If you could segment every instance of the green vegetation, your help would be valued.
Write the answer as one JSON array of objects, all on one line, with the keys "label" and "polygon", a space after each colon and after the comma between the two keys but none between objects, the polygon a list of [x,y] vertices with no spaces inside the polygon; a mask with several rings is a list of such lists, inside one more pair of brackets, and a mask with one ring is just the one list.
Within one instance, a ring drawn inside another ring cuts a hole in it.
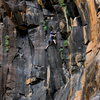
[{"label": "green vegetation", "polygon": [[48,29],[48,21],[46,19],[43,24],[43,28],[46,33]]},{"label": "green vegetation", "polygon": [[5,40],[5,46],[9,46],[9,40]]},{"label": "green vegetation", "polygon": [[63,50],[65,49],[61,47],[59,50],[59,52],[65,51]]},{"label": "green vegetation", "polygon": [[8,52],[10,47],[10,40],[8,39],[10,39],[8,34],[7,36],[6,34],[5,39],[5,51]]},{"label": "green vegetation", "polygon": [[67,47],[68,45],[68,40],[64,40],[64,46]]},{"label": "green vegetation", "polygon": [[7,35],[6,34],[5,39],[9,39],[9,35]]},{"label": "green vegetation", "polygon": [[63,60],[65,57],[64,48],[62,46],[59,50],[61,59]]},{"label": "green vegetation", "polygon": [[44,27],[44,31],[47,31],[48,30],[48,26],[45,25]]},{"label": "green vegetation", "polygon": [[67,6],[66,5],[66,3],[65,5],[64,0],[59,0],[59,3],[61,7]]}]

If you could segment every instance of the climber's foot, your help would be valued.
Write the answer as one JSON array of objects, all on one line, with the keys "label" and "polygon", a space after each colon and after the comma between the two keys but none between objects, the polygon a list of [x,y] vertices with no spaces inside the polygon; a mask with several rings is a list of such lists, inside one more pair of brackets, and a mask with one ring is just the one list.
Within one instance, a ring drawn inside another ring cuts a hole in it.
[{"label": "climber's foot", "polygon": [[45,51],[47,51],[47,48],[45,48]]},{"label": "climber's foot", "polygon": [[48,45],[45,49],[46,52],[48,48]]}]

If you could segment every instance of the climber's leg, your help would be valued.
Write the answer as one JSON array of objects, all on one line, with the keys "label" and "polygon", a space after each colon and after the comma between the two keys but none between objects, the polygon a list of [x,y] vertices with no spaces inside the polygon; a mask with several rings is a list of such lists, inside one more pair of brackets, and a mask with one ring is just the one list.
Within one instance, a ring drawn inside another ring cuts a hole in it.
[{"label": "climber's leg", "polygon": [[57,43],[55,39],[53,40],[54,44],[58,44]]},{"label": "climber's leg", "polygon": [[51,41],[49,39],[48,44],[45,49],[47,52],[48,47],[51,45]]}]

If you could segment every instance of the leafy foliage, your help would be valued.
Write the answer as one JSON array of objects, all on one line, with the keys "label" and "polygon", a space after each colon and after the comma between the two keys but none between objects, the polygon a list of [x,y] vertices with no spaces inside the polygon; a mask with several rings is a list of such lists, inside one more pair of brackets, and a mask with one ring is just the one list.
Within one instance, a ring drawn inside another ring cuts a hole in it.
[{"label": "leafy foliage", "polygon": [[10,39],[8,34],[7,36],[6,34],[5,39],[5,51],[8,52],[10,47],[10,40],[8,39]]},{"label": "leafy foliage", "polygon": [[68,40],[64,40],[64,45],[65,47],[68,46]]},{"label": "leafy foliage", "polygon": [[64,0],[59,0],[59,3],[61,7],[66,6],[66,3],[65,5]]},{"label": "leafy foliage", "polygon": [[5,38],[5,40],[9,39],[9,35],[6,35]]}]

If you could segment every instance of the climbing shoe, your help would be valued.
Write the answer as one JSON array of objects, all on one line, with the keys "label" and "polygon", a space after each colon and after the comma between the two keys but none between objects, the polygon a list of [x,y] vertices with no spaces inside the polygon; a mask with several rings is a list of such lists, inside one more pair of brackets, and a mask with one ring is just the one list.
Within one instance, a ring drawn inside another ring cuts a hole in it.
[{"label": "climbing shoe", "polygon": [[47,51],[47,48],[44,50]]}]

